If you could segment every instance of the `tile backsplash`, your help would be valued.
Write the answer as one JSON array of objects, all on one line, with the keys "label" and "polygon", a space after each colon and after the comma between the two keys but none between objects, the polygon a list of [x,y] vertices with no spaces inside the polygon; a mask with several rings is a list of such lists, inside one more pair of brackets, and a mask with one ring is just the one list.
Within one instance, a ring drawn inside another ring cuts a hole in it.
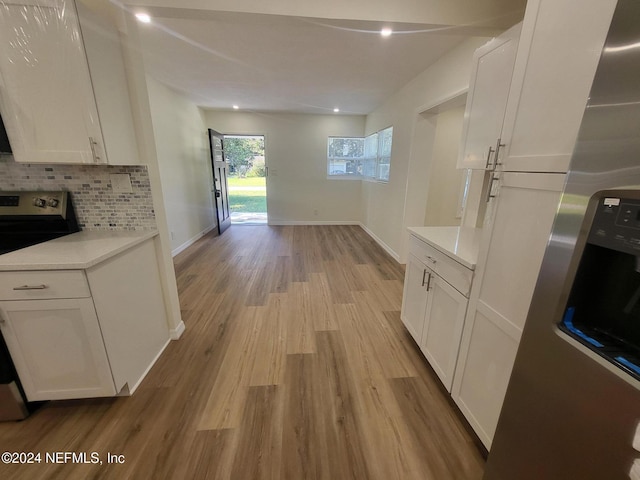
[{"label": "tile backsplash", "polygon": [[[156,228],[156,224],[149,178],[146,166],[71,165],[22,164],[14,162],[11,156],[0,156],[0,191],[49,190],[63,190],[70,191],[81,230],[147,230]],[[132,193],[113,192],[110,174],[130,174]]]}]

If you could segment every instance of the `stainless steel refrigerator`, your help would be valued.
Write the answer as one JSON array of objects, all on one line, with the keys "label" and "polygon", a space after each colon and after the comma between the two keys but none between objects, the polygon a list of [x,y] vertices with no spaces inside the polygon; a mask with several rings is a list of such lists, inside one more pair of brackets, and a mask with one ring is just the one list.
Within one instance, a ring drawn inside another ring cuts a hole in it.
[{"label": "stainless steel refrigerator", "polygon": [[598,67],[572,159],[565,189],[544,258],[484,476],[486,480],[537,480],[640,479],[640,259],[640,0],[619,0]]}]

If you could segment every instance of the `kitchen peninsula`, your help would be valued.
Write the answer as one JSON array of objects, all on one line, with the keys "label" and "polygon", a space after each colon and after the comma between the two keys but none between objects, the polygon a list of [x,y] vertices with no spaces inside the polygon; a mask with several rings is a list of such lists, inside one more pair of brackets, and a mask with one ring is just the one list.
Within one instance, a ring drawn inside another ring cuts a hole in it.
[{"label": "kitchen peninsula", "polygon": [[29,401],[95,397],[132,394],[169,342],[169,330],[154,241],[156,231],[83,231],[0,256],[0,327]]}]

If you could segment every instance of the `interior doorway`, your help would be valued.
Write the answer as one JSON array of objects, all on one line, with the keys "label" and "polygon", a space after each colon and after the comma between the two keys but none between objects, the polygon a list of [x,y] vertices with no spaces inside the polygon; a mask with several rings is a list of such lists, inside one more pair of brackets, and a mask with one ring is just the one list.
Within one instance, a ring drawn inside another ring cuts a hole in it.
[{"label": "interior doorway", "polygon": [[225,157],[229,165],[229,173],[228,177],[230,214],[232,224],[267,224],[268,220],[267,211],[267,193],[266,182],[267,170],[265,154],[265,143],[263,135],[224,135]]}]

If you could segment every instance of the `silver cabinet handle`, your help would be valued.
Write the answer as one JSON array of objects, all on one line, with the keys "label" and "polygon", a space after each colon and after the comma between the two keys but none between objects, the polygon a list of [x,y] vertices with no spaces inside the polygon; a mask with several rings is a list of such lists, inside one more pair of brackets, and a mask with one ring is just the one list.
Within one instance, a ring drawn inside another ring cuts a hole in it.
[{"label": "silver cabinet handle", "polygon": [[431,290],[430,289],[430,286],[432,277],[432,273],[430,271],[428,274],[427,287],[427,291]]},{"label": "silver cabinet handle", "polygon": [[434,264],[438,263],[437,262],[437,260],[432,257],[428,255],[426,255],[426,258]]},{"label": "silver cabinet handle", "polygon": [[487,195],[486,200],[487,204],[489,202],[491,198],[495,198],[497,196],[493,194],[492,193],[492,189],[494,181],[499,179],[499,177],[494,175],[494,173],[491,173],[491,178],[487,191]]},{"label": "silver cabinet handle", "polygon": [[500,150],[502,147],[507,146],[503,143],[501,143],[501,138],[498,138],[496,145],[494,159],[493,171],[494,169],[494,172],[498,165],[502,165],[503,164],[497,160],[499,160],[499,156]]},{"label": "silver cabinet handle", "polygon": [[89,137],[89,139],[92,155],[94,159],[95,162],[98,162],[100,159],[96,152],[96,148],[97,143],[94,139],[93,137]]},{"label": "silver cabinet handle", "polygon": [[423,274],[421,286],[424,286],[425,284],[425,278],[427,273],[427,269],[423,269]]},{"label": "silver cabinet handle", "polygon": [[491,155],[495,150],[494,151],[493,147],[489,147],[489,148],[486,161],[485,169],[488,169],[490,164]]},{"label": "silver cabinet handle", "polygon": [[49,285],[42,284],[40,285],[25,285],[13,288],[14,291],[31,290],[40,290],[47,289]]}]

